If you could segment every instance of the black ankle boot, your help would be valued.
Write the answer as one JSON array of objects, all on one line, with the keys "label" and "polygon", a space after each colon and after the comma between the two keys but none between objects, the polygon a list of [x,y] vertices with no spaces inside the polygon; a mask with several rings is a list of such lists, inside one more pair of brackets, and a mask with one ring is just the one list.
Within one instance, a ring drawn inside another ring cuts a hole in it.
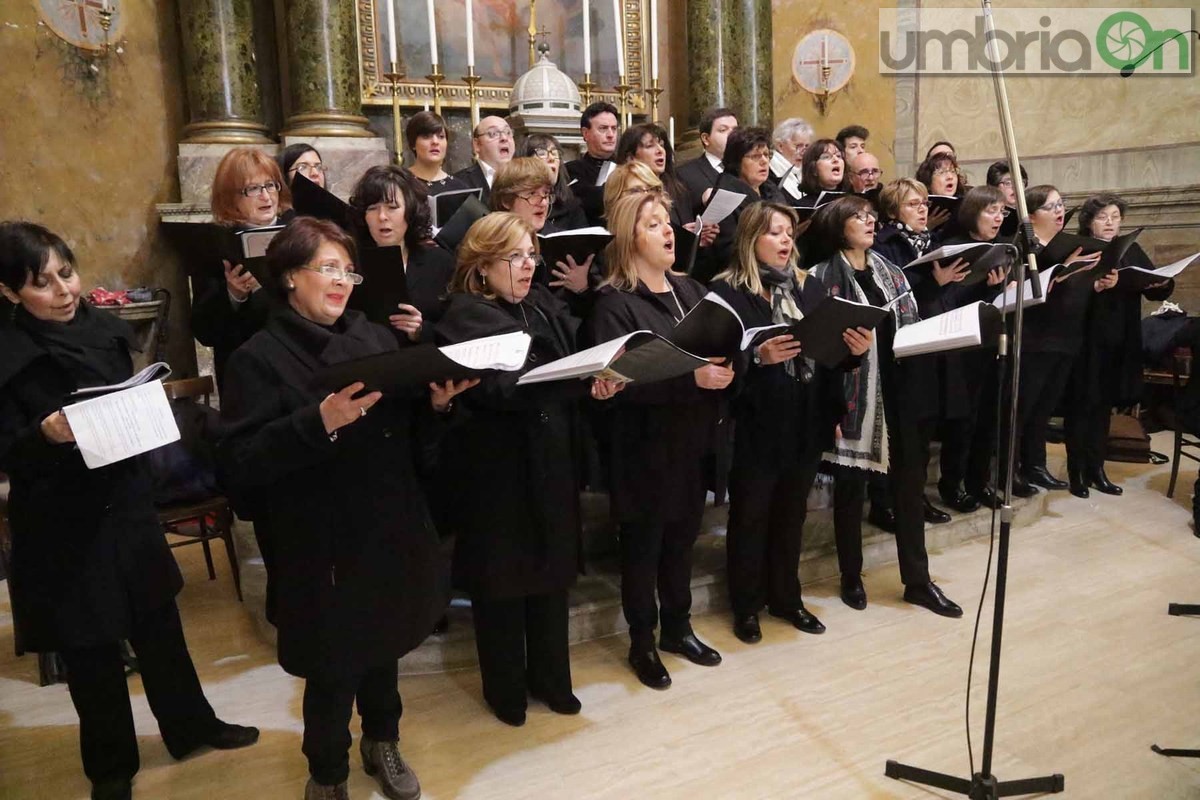
[{"label": "black ankle boot", "polygon": [[1101,466],[1092,468],[1087,471],[1086,476],[1088,484],[1099,491],[1106,494],[1113,495],[1119,495],[1123,494],[1123,489],[1109,480],[1102,465]]},{"label": "black ankle boot", "polygon": [[1090,494],[1088,486],[1088,482],[1084,475],[1084,468],[1074,465],[1068,465],[1069,490],[1072,495],[1082,498],[1088,498]]}]

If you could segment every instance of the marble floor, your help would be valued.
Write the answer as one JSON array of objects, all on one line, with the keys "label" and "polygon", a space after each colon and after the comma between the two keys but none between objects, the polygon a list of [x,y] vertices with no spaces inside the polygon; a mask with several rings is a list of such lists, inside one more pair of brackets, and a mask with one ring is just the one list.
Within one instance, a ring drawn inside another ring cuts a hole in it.
[{"label": "marble floor", "polygon": [[[764,617],[764,642],[750,647],[733,638],[725,613],[696,618],[696,630],[725,654],[724,664],[710,670],[664,655],[675,682],[666,693],[642,688],[624,664],[625,637],[600,639],[573,647],[573,674],[584,713],[562,718],[533,703],[525,728],[508,728],[486,712],[475,670],[403,677],[402,750],[422,781],[426,800],[526,798],[810,798],[827,799],[946,798],[954,795],[887,779],[882,769],[889,758],[940,771],[968,774],[963,708],[973,623],[989,552],[986,538],[931,554],[935,580],[969,612],[962,620],[948,620],[904,604],[894,564],[873,569],[864,578],[872,604],[862,613],[840,604],[835,579],[805,586],[806,603],[830,628],[823,637],[808,636]],[[1127,490],[1120,499],[1096,494],[1086,501],[1056,491],[1044,518],[1013,533],[994,772],[1003,780],[1057,772],[1066,774],[1066,798],[1200,799],[1200,760],[1169,759],[1151,753],[1150,744],[1200,748],[1200,619],[1167,616],[1167,602],[1200,602],[1200,542],[1190,529],[1191,464],[1183,469],[1174,501],[1165,498],[1166,468],[1113,464],[1109,471]],[[179,600],[192,652],[211,701],[224,719],[261,726],[263,739],[251,750],[203,754],[176,764],[163,748],[136,677],[130,681],[143,761],[134,797],[177,800],[300,798],[307,774],[299,747],[301,682],[283,673],[235,598],[223,554],[217,553],[218,580],[208,582],[198,547],[177,551],[188,582]],[[6,583],[0,585],[0,798],[64,800],[87,797],[88,784],[78,763],[75,716],[64,686],[37,688],[35,659],[14,657]],[[989,596],[981,628],[970,720],[979,764],[991,612]],[[355,798],[380,797],[352,754],[351,794]]]}]

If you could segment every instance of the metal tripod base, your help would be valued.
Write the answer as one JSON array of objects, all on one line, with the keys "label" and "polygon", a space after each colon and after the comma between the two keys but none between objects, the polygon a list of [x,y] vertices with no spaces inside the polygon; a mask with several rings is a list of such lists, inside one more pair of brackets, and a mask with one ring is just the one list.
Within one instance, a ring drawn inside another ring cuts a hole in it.
[{"label": "metal tripod base", "polygon": [[972,800],[994,800],[998,798],[1022,795],[1059,793],[1064,791],[1065,779],[1062,774],[1010,781],[998,781],[994,776],[977,773],[970,779],[940,773],[887,760],[884,774],[892,779],[902,780],[951,791],[965,796]]}]

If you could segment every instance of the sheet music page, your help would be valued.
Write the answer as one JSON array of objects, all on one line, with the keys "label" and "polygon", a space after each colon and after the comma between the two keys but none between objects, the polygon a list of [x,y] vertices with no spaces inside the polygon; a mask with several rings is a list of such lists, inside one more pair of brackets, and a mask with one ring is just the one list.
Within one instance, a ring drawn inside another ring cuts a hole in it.
[{"label": "sheet music page", "polygon": [[531,337],[522,331],[482,338],[438,348],[444,355],[462,366],[477,370],[490,370],[515,371],[521,369],[524,365],[531,342]]},{"label": "sheet music page", "polygon": [[137,386],[86,400],[63,408],[85,463],[90,470],[103,467],[179,440],[180,434],[161,381],[154,381]]},{"label": "sheet music page", "polygon": [[148,365],[125,381],[117,384],[81,388],[72,393],[71,398],[82,398],[130,388],[146,383],[152,380],[161,380],[166,378],[170,375],[172,370],[166,362],[159,361]]},{"label": "sheet music page", "polygon": [[1155,275],[1165,278],[1172,278],[1179,274],[1193,262],[1198,257],[1200,257],[1200,253],[1195,253],[1169,265],[1157,268],[1151,271]]},{"label": "sheet music page", "polygon": [[981,339],[979,303],[971,304],[900,328],[895,335],[893,350],[897,357],[950,350],[978,345]]},{"label": "sheet music page", "polygon": [[[1042,295],[1040,299],[1034,298],[1031,280],[1027,278],[1024,282],[1024,307],[1027,309],[1045,302],[1048,288],[1058,265],[1054,265],[1047,269],[1039,269],[1038,275],[1042,288]],[[1016,287],[1008,287],[1004,293],[993,300],[993,305],[1003,313],[1007,314],[1015,310],[1016,302]]]},{"label": "sheet music page", "polygon": [[701,217],[703,224],[717,224],[726,218],[741,205],[745,198],[743,194],[722,189],[717,189],[716,193],[712,198],[702,213]]},{"label": "sheet music page", "polygon": [[631,338],[650,332],[636,331],[565,357],[529,371],[518,380],[518,385],[523,385],[550,381],[573,377],[583,378],[602,373],[618,356]]}]

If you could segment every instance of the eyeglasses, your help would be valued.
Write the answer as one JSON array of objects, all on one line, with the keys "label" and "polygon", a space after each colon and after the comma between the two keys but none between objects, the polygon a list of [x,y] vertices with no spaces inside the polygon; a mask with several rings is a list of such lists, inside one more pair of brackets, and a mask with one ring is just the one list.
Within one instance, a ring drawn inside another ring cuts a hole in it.
[{"label": "eyeglasses", "polygon": [[1057,211],[1065,208],[1064,200],[1060,200],[1040,206],[1038,210],[1045,211]]},{"label": "eyeglasses", "polygon": [[826,152],[819,155],[817,161],[829,161],[836,160],[840,161],[843,160],[840,153],[834,153]]},{"label": "eyeglasses", "polygon": [[999,181],[997,185],[1000,187],[1007,187],[1011,188],[1013,185],[1013,180],[1010,178],[1004,178]]},{"label": "eyeglasses", "polygon": [[749,153],[744,156],[744,158],[759,161],[770,161],[771,157],[771,153],[766,150]]},{"label": "eyeglasses", "polygon": [[864,168],[856,172],[856,175],[862,178],[878,177],[883,175],[883,171],[878,168]]},{"label": "eyeglasses", "polygon": [[942,167],[934,170],[932,174],[935,176],[939,176],[952,175],[957,174],[957,169],[950,167]]},{"label": "eyeglasses", "polygon": [[506,257],[502,257],[500,260],[507,262],[511,269],[515,270],[521,268],[527,261],[531,263],[535,270],[544,263],[542,259],[538,254],[526,254],[519,253]]},{"label": "eyeglasses", "polygon": [[536,147],[533,152],[537,157],[545,159],[548,158],[555,160],[559,160],[561,157],[561,153],[559,149],[555,148]]},{"label": "eyeglasses", "polygon": [[1102,224],[1113,223],[1118,223],[1122,221],[1122,215],[1118,212],[1111,215],[1107,215],[1097,214],[1094,218],[1095,221]]},{"label": "eyeglasses", "polygon": [[476,138],[487,138],[488,140],[509,139],[513,138],[513,131],[509,128],[495,128],[493,127],[486,130],[481,133],[476,135]]},{"label": "eyeglasses", "polygon": [[856,212],[852,216],[863,224],[874,224],[877,220],[877,215],[867,212]]},{"label": "eyeglasses", "polygon": [[642,186],[638,187],[628,187],[621,192],[620,197],[624,197],[637,194],[663,194],[664,190],[659,187],[653,187]]},{"label": "eyeglasses", "polygon": [[277,193],[281,188],[278,183],[272,181],[260,184],[254,184],[243,187],[239,192],[246,197],[260,196],[267,193]]},{"label": "eyeglasses", "polygon": [[915,211],[923,207],[926,208],[930,207],[929,201],[916,199],[917,200],[906,201],[903,205],[904,207]]},{"label": "eyeglasses", "polygon": [[515,195],[532,205],[538,205],[544,203],[549,204],[553,204],[553,193],[546,191],[533,191],[533,192],[517,194]]},{"label": "eyeglasses", "polygon": [[347,270],[333,264],[323,264],[316,266],[303,265],[299,268],[306,270],[316,272],[334,281],[344,281],[356,286],[363,283],[364,277],[353,271],[353,266]]},{"label": "eyeglasses", "polygon": [[322,164],[298,163],[291,168],[290,172],[299,172],[305,176],[314,175],[324,175],[326,172],[326,167]]}]

